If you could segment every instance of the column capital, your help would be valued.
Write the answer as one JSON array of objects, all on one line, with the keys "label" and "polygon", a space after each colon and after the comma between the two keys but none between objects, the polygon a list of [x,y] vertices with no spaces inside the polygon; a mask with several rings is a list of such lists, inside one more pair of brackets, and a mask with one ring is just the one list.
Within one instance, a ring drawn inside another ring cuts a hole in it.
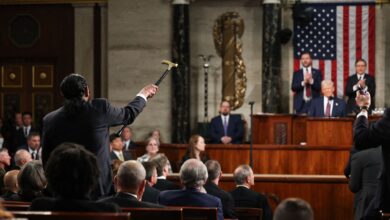
[{"label": "column capital", "polygon": [[190,0],[172,0],[172,4],[175,5],[189,5],[190,4]]},{"label": "column capital", "polygon": [[279,0],[263,0],[263,4],[281,4],[281,1]]}]

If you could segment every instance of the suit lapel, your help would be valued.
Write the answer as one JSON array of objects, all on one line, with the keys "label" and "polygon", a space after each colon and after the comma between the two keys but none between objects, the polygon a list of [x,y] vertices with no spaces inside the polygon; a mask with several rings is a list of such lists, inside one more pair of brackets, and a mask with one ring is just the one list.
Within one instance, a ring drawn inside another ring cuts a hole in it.
[{"label": "suit lapel", "polygon": [[336,114],[338,109],[339,103],[337,99],[335,97],[333,100],[333,106],[331,116],[334,117],[335,117]]},{"label": "suit lapel", "polygon": [[322,96],[321,100],[320,98],[321,101],[319,106],[320,106],[319,112],[320,114],[319,115],[325,116],[324,107],[324,97]]}]

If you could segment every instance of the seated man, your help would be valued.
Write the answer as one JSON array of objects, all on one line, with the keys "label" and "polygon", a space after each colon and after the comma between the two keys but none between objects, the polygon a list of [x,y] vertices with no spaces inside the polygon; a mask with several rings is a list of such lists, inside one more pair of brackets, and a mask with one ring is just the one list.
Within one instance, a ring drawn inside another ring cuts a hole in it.
[{"label": "seated man", "polygon": [[182,190],[174,190],[164,191],[160,193],[158,200],[159,204],[170,206],[187,206],[210,207],[216,207],[218,210],[218,220],[223,220],[222,204],[220,199],[214,196],[201,192],[202,187],[206,182],[208,175],[206,166],[200,161],[196,159],[188,159],[182,166],[180,170],[180,179],[182,183],[186,188]]},{"label": "seated man", "polygon": [[32,161],[32,159],[31,155],[27,150],[23,149],[18,149],[20,150],[16,151],[14,158],[17,169],[21,169],[25,164],[31,161]]},{"label": "seated man", "polygon": [[40,134],[37,132],[30,132],[28,136],[27,137],[27,144],[23,145],[18,148],[18,150],[22,149],[26,150],[31,154],[31,158],[34,160],[40,160],[41,158],[41,143]]},{"label": "seated man", "polygon": [[246,165],[241,165],[235,169],[234,174],[234,180],[236,185],[236,189],[235,189],[230,192],[234,200],[235,207],[240,207],[259,208],[263,210],[263,220],[272,220],[272,212],[267,200],[267,197],[257,192],[250,189],[254,184],[254,175],[252,170],[250,166]]},{"label": "seated man", "polygon": [[111,151],[110,156],[111,160],[118,160],[123,161],[132,160],[130,151],[123,151],[123,143],[121,137],[115,133],[114,133],[109,136],[110,141],[110,148],[112,149],[112,153]]},{"label": "seated man", "polygon": [[346,104],[344,100],[333,96],[335,88],[334,89],[334,84],[332,81],[328,80],[324,80],[321,82],[321,86],[322,96],[317,98],[313,99],[310,105],[309,111],[308,115],[312,117],[345,117],[346,115]]},{"label": "seated man", "polygon": [[207,168],[208,174],[208,179],[204,187],[208,194],[215,196],[221,199],[222,204],[223,208],[224,217],[227,218],[231,219],[235,219],[238,217],[236,217],[233,209],[234,207],[234,201],[231,195],[227,192],[219,188],[218,186],[220,178],[222,175],[221,167],[218,161],[214,160],[208,160],[205,164]]},{"label": "seated man", "polygon": [[159,153],[150,160],[150,162],[154,163],[156,167],[157,171],[157,175],[158,175],[156,184],[153,187],[160,191],[169,190],[179,189],[179,186],[178,186],[174,183],[166,179],[169,173],[169,161],[167,157],[163,154]]},{"label": "seated man", "polygon": [[158,196],[160,193],[160,191],[153,187],[157,182],[157,170],[155,164],[151,162],[143,162],[142,165],[144,166],[146,173],[145,179],[146,181],[145,191],[142,198],[142,201],[148,202],[157,203]]},{"label": "seated man", "polygon": [[128,126],[124,128],[121,134],[121,138],[123,143],[123,150],[126,151],[137,148],[135,143],[132,139],[133,135],[132,129]]},{"label": "seated man", "polygon": [[8,201],[15,201],[19,199],[18,195],[17,194],[19,190],[17,182],[17,178],[19,171],[20,170],[11,170],[6,173],[4,177],[4,186],[5,192],[1,197],[3,200]]},{"label": "seated man", "polygon": [[275,210],[274,219],[275,220],[313,220],[314,218],[312,209],[310,205],[310,204],[303,200],[298,198],[288,198],[283,201],[279,204]]},{"label": "seated man", "polygon": [[222,101],[220,105],[220,115],[213,118],[210,123],[210,133],[211,143],[220,144],[218,143],[229,144],[241,144],[243,140],[243,134],[244,128],[242,120],[240,115],[234,115],[230,114],[230,104],[226,101]]},{"label": "seated man", "polygon": [[132,161],[127,161],[121,164],[117,174],[114,178],[114,183],[117,191],[116,195],[100,200],[100,202],[114,203],[122,207],[134,207],[138,208],[142,207],[147,208],[162,208],[163,206],[151,203],[141,201],[145,188],[146,182],[145,177],[146,173],[144,168],[141,163],[131,160]]},{"label": "seated man", "polygon": [[114,204],[99,203],[89,200],[92,191],[97,190],[96,187],[99,180],[99,170],[97,164],[97,159],[95,155],[88,151],[82,146],[78,144],[70,143],[64,143],[61,144],[52,151],[46,163],[45,170],[49,188],[54,197],[52,198],[38,198],[32,201],[30,208],[31,211],[66,211],[77,212],[81,211],[92,212],[119,212],[119,207]]}]

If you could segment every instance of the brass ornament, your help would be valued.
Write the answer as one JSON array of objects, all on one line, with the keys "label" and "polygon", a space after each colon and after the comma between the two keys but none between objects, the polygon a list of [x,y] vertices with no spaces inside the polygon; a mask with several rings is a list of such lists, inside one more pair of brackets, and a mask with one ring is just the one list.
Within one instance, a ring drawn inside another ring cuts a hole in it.
[{"label": "brass ornament", "polygon": [[244,30],[244,21],[237,12],[226,12],[216,19],[213,30],[214,44],[218,55],[222,58],[222,100],[229,102],[232,109],[238,109],[243,105],[246,89],[246,74],[245,65],[242,56],[242,44],[241,40]]},{"label": "brass ornament", "polygon": [[47,74],[45,72],[41,72],[39,76],[41,77],[39,78],[43,80],[47,78]]},{"label": "brass ornament", "polygon": [[9,74],[9,78],[12,80],[14,80],[16,78],[16,74],[12,72],[12,73]]}]

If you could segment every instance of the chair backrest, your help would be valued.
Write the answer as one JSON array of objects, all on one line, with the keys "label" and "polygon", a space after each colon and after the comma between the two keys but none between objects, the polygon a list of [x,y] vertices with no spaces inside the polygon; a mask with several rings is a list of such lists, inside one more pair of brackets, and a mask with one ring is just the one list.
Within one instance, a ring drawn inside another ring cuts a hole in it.
[{"label": "chair backrest", "polygon": [[217,220],[217,208],[196,207],[195,207],[182,207],[183,209],[183,219],[186,220]]},{"label": "chair backrest", "polygon": [[241,220],[262,220],[262,216],[263,212],[262,209],[256,208],[245,208],[241,207],[243,208],[234,208],[234,210],[238,219]]},{"label": "chair backrest", "polygon": [[118,213],[96,212],[49,212],[27,211],[15,211],[11,213],[17,218],[23,218],[31,220],[87,220],[130,220],[130,213]]},{"label": "chair backrest", "polygon": [[9,211],[27,211],[31,204],[30,202],[11,201],[2,201],[2,204],[5,209]]},{"label": "chair backrest", "polygon": [[385,213],[381,212],[381,217],[382,215],[381,219],[384,220],[390,220],[390,213]]},{"label": "chair backrest", "polygon": [[130,212],[131,216],[132,219],[141,220],[151,220],[160,219],[179,220],[183,220],[182,209],[183,208],[121,208],[123,212]]}]

